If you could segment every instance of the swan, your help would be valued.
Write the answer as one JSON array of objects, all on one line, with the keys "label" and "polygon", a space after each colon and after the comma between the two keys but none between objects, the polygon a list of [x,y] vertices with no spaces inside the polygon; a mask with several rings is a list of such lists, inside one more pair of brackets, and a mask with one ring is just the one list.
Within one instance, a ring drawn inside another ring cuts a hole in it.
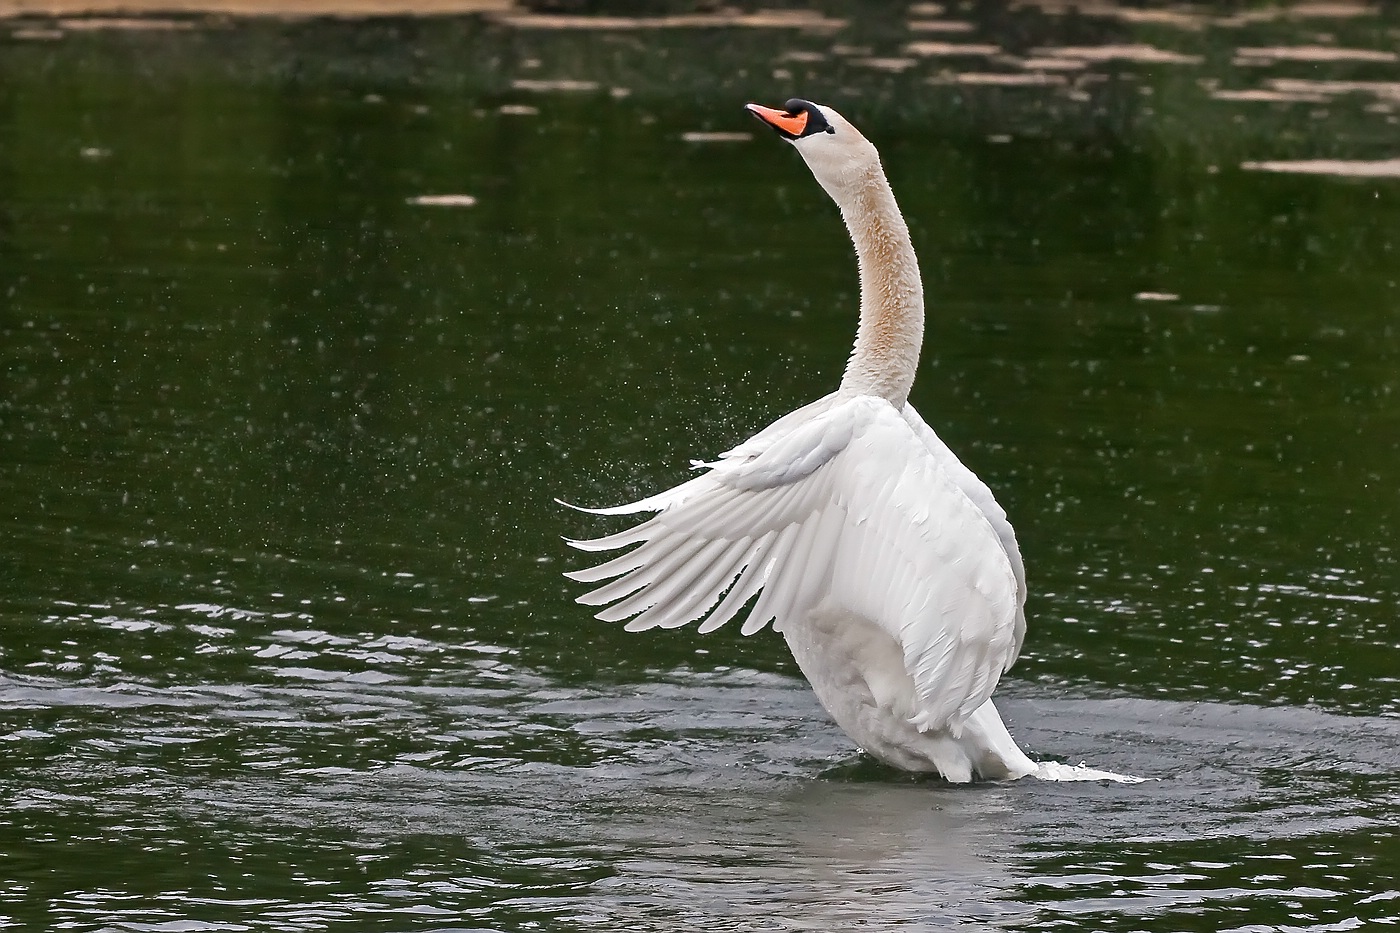
[{"label": "swan", "polygon": [[794,98],[778,110],[750,103],[746,109],[795,148],[843,216],[857,255],[861,290],[856,340],[838,390],[775,421],[713,462],[694,462],[701,475],[661,493],[618,507],[580,510],[603,515],[656,514],[629,529],[599,538],[567,541],[586,553],[632,548],[596,566],[564,574],[578,583],[602,583],[576,601],[602,608],[597,619],[625,622],[629,632],[697,623],[700,634],[721,627],[757,596],[740,631],[748,636],[773,623],[822,705],[845,733],[871,756],[907,772],[935,772],[951,782],[1024,778],[1129,780],[1117,774],[1031,760],[1013,740],[990,697],[1001,675],[1015,663],[1025,637],[1025,571],[1013,527],[986,485],[951,452],[908,402],[925,329],[922,283],[910,236],[874,146],[835,109]]}]

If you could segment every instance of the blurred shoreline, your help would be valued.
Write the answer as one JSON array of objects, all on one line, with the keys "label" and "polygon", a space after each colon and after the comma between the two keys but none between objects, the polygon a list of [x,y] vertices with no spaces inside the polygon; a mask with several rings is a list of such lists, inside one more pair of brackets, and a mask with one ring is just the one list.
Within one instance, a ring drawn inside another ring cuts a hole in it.
[{"label": "blurred shoreline", "polygon": [[0,0],[0,19],[27,17],[104,17],[213,14],[243,16],[270,16],[288,18],[328,16],[368,17],[381,16],[430,15],[512,11],[517,6],[510,0],[296,0],[292,3],[285,0]]}]

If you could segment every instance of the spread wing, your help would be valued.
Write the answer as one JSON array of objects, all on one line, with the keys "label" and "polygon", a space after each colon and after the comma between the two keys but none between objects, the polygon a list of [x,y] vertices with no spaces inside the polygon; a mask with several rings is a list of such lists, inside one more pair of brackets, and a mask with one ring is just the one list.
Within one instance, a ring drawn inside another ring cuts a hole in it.
[{"label": "spread wing", "polygon": [[899,642],[918,696],[917,727],[957,729],[984,702],[1018,650],[1019,585],[1006,549],[985,515],[916,430],[887,400],[864,396],[841,400],[829,396],[779,421],[709,465],[703,475],[655,496],[599,514],[658,513],[618,535],[569,543],[588,552],[637,547],[601,565],[567,574],[580,582],[612,581],[579,598],[580,603],[606,606],[596,616],[608,622],[629,619],[628,630],[681,626],[698,620],[701,633],[722,626],[758,595],[741,631],[751,635],[773,620],[776,630],[817,606],[853,612],[876,623]]}]

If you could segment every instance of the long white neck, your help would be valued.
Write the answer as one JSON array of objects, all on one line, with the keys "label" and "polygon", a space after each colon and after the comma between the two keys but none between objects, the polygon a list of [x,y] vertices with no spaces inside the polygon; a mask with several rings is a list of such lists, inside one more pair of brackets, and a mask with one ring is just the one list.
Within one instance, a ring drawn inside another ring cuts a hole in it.
[{"label": "long white neck", "polygon": [[905,405],[917,368],[924,328],[923,293],[919,269],[907,227],[879,162],[868,168],[836,199],[853,241],[858,259],[860,290],[860,315],[857,337],[839,389],[842,395],[872,395],[886,398],[898,408]]}]

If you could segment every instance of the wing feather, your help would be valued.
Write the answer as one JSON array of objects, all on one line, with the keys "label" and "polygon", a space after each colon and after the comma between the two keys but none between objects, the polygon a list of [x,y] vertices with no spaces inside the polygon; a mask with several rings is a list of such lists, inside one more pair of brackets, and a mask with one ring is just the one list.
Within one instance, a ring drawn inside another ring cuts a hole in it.
[{"label": "wing feather", "polygon": [[643,581],[643,585],[630,595],[596,614],[595,617],[603,621],[620,621],[655,605],[662,597],[654,583],[659,580],[665,580],[672,574],[682,570],[690,559],[707,544],[703,539],[683,540],[680,545],[655,563],[642,568],[609,584],[607,588],[627,586],[635,576]]},{"label": "wing feather", "polygon": [[734,581],[744,566],[752,543],[750,539],[745,538],[735,542],[726,542],[729,548],[716,558],[703,577],[692,585],[686,598],[675,604],[665,617],[658,618],[654,623],[657,628],[677,628],[701,618],[717,603],[725,591]]},{"label": "wing feather", "polygon": [[812,602],[812,594],[821,592],[821,581],[828,575],[832,544],[839,530],[843,514],[838,504],[830,504],[820,511],[816,517],[802,526],[801,536],[794,546],[792,565],[773,582],[774,596],[772,604],[775,631],[783,631],[783,621],[810,610]]},{"label": "wing feather", "polygon": [[702,635],[712,631],[729,621],[758,590],[764,584],[764,576],[761,570],[768,547],[776,532],[769,532],[758,541],[749,555],[748,563],[723,600],[699,625],[698,630]]},{"label": "wing feather", "polygon": [[733,528],[752,523],[743,520],[746,512],[753,508],[752,497],[742,491],[720,486],[709,498],[696,503],[704,508],[692,507],[684,518],[679,512],[667,523],[686,528],[686,519],[694,523],[688,529],[693,533],[709,536],[724,537],[730,535]]},{"label": "wing feather", "polygon": [[[576,601],[586,605],[601,605],[609,603],[628,595],[656,578],[661,562],[687,543],[683,536],[667,536],[648,540],[640,546],[616,559],[592,569],[599,572],[607,568],[609,572],[598,578],[618,577],[612,582],[578,597]],[[571,578],[585,582],[598,582],[583,578],[583,573]],[[617,573],[612,570],[616,567],[625,568]]]},{"label": "wing feather", "polygon": [[565,539],[568,545],[582,551],[596,552],[616,549],[647,540],[650,536],[652,529],[652,523],[648,521],[615,534],[593,539]]},{"label": "wing feather", "polygon": [[690,595],[686,591],[712,569],[713,561],[728,543],[720,538],[707,542],[681,566],[655,583],[649,591],[653,604],[639,615],[628,622],[625,627],[629,631],[643,631],[663,624],[672,612],[686,604]]},{"label": "wing feather", "polygon": [[643,546],[623,554],[602,564],[564,573],[565,577],[576,582],[585,583],[601,582],[639,568],[654,556],[654,552],[648,550]]},{"label": "wing feather", "polygon": [[803,526],[798,524],[790,524],[779,532],[770,553],[764,560],[763,575],[766,581],[757,601],[742,625],[741,632],[745,635],[751,635],[762,629],[776,614],[775,609],[771,608],[774,595],[781,589],[773,580],[774,568],[788,568],[788,559],[793,550]]},{"label": "wing feather", "polygon": [[984,482],[958,459],[947,446],[923,420],[912,405],[906,404],[901,413],[916,435],[932,453],[946,473],[981,512],[996,534],[1011,566],[1017,587],[1017,616],[1012,636],[1010,653],[1006,662],[1006,670],[1014,664],[1019,654],[1026,630],[1024,611],[1027,589],[1024,564],[1014,530],[1006,514]]},{"label": "wing feather", "polygon": [[689,558],[703,541],[692,541],[680,536],[670,536],[649,541],[626,556],[639,555],[644,561],[626,574],[577,598],[578,602],[587,605],[607,605],[629,596],[661,578]]}]

